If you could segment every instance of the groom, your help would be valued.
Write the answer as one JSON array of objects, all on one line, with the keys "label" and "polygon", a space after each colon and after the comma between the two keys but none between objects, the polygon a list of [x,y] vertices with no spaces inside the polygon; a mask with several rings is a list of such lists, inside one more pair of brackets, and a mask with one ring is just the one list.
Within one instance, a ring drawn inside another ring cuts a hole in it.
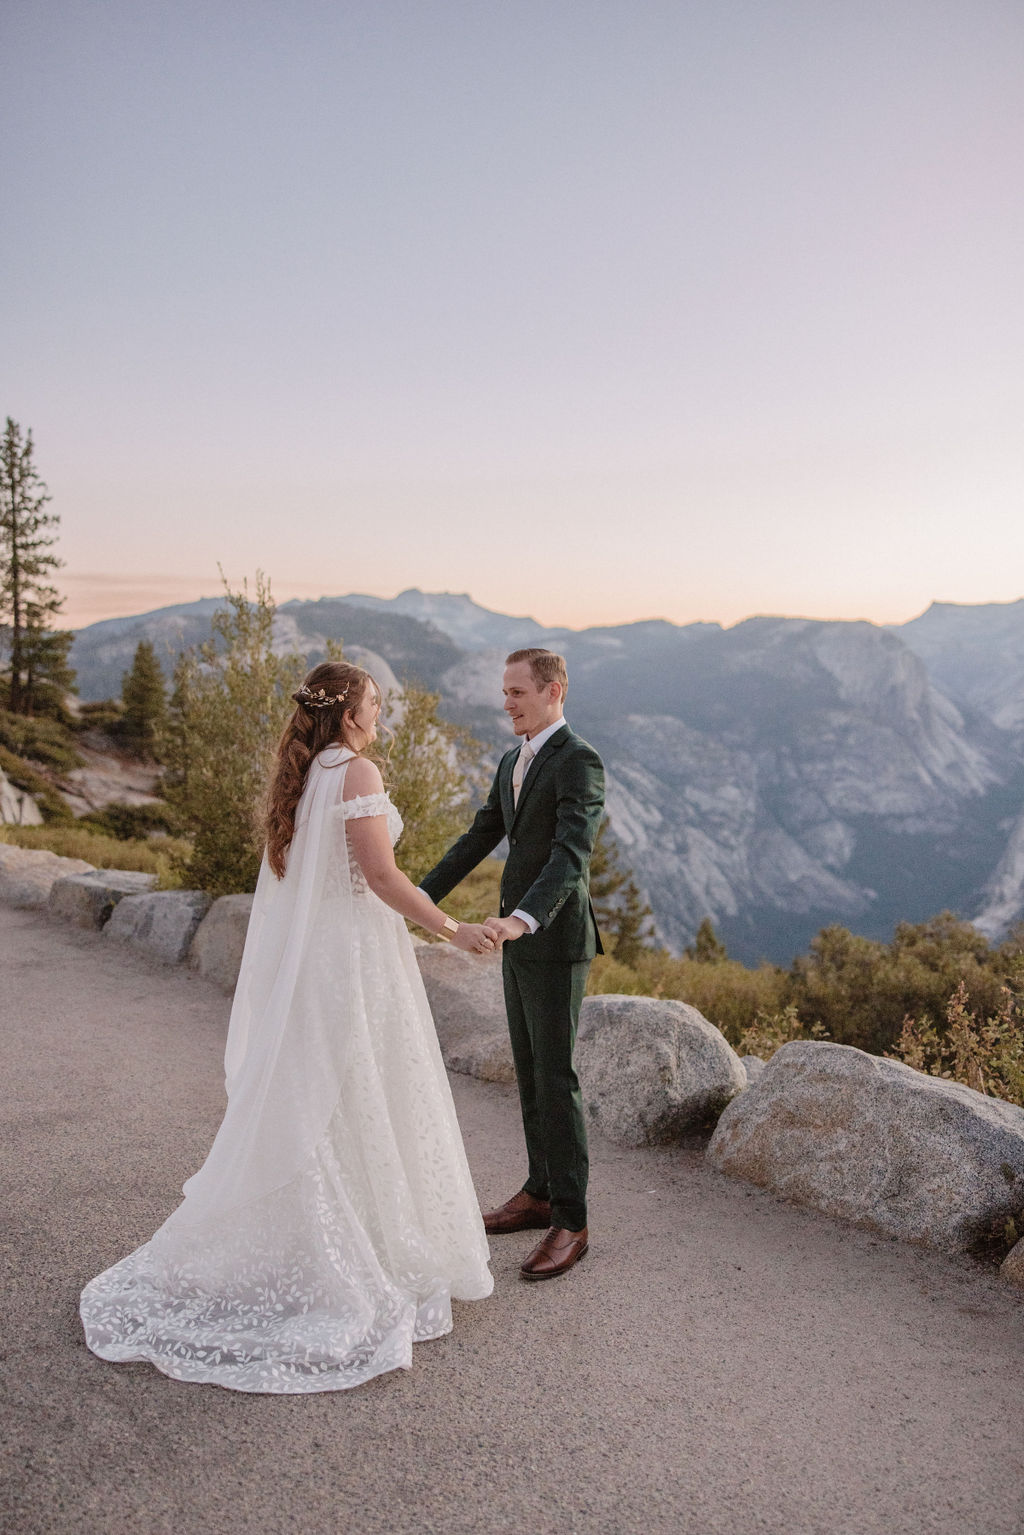
[{"label": "groom", "polygon": [[562,716],[568,677],[562,656],[533,647],[508,656],[503,679],[504,708],[523,743],[502,757],[488,798],[469,828],[420,884],[434,902],[439,902],[508,835],[509,851],[501,882],[501,916],[487,920],[486,930],[502,948],[504,992],[529,1162],[528,1178],[521,1191],[483,1219],[489,1234],[549,1228],[521,1267],[524,1279],[543,1279],[565,1273],[587,1251],[587,1143],[580,1091],[572,1057],[590,960],[602,950],[589,894],[589,864],[604,809],[604,768],[596,751],[570,729]]}]

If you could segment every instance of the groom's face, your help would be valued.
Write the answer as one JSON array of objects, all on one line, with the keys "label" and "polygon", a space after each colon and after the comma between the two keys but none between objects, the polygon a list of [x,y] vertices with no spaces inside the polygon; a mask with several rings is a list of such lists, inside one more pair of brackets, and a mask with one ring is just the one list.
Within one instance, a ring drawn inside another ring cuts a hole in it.
[{"label": "groom's face", "polygon": [[559,683],[537,684],[528,661],[518,661],[506,667],[503,678],[504,708],[511,721],[516,735],[531,737],[555,722],[562,713],[561,689]]}]

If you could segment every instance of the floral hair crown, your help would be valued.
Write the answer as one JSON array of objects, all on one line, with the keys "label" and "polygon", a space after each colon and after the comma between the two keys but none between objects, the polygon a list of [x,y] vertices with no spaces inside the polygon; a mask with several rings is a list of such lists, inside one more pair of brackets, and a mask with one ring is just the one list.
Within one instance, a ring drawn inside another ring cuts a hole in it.
[{"label": "floral hair crown", "polygon": [[334,696],[327,695],[325,689],[311,690],[306,684],[302,684],[292,696],[294,701],[308,708],[327,708],[343,702],[347,699],[349,688]]}]

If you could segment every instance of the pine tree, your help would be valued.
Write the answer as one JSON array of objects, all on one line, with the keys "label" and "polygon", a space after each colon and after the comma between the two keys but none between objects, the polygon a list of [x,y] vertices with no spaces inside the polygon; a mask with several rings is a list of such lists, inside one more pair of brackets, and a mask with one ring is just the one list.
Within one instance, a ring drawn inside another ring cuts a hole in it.
[{"label": "pine tree", "polygon": [[728,958],[727,949],[717,935],[710,917],[705,917],[700,924],[693,944],[686,947],[685,952],[686,957],[707,964],[722,962]]},{"label": "pine tree", "polygon": [[652,909],[644,899],[631,874],[623,884],[616,917],[613,956],[627,965],[634,966],[643,951],[656,947],[655,941]]},{"label": "pine tree", "polygon": [[57,719],[68,725],[73,721],[65,703],[66,695],[75,690],[76,672],[68,665],[68,654],[74,639],[73,631],[48,628],[49,613],[31,602],[26,605],[26,623],[23,636],[22,653],[24,672],[22,713],[29,716],[42,715]]},{"label": "pine tree", "polygon": [[602,819],[591,860],[590,873],[590,892],[599,927],[614,957],[628,965],[634,964],[641,951],[655,947],[652,910],[644,899],[630,870],[623,863],[621,851],[612,833],[610,819],[606,814]]},{"label": "pine tree", "polygon": [[152,755],[166,717],[165,677],[152,643],[141,639],[136,648],[131,669],[122,677],[122,696],[124,711],[119,726],[119,732],[134,749]]},{"label": "pine tree", "polygon": [[8,704],[10,711],[27,715],[59,709],[61,692],[74,681],[66,661],[73,635],[53,629],[53,619],[64,603],[49,578],[63,563],[52,551],[59,517],[43,509],[51,498],[33,463],[34,446],[31,430],[22,435],[21,426],[8,416],[0,449],[0,620],[4,625],[9,661]]}]

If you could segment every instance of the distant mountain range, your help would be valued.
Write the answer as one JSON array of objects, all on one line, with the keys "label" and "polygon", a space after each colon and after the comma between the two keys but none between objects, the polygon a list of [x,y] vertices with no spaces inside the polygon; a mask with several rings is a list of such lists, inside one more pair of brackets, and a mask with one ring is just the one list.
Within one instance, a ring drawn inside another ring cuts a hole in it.
[{"label": "distant mountain range", "polygon": [[[612,826],[652,905],[662,940],[679,951],[707,915],[738,958],[788,961],[825,924],[837,921],[869,936],[888,937],[897,920],[919,921],[948,906],[996,937],[1024,915],[1024,602],[975,606],[937,604],[905,626],[758,617],[725,630],[715,623],[678,626],[660,621],[574,631],[488,611],[464,595],[409,591],[392,600],[359,595],[284,603],[277,613],[277,644],[317,660],[332,637],[387,674],[413,676],[441,693],[447,714],[470,727],[495,755],[510,737],[499,703],[503,654],[524,644],[562,649],[570,668],[569,718],[606,758]],[[83,700],[116,695],[139,638],[153,640],[169,671],[177,652],[205,636],[219,598],[95,624],[78,632],[72,655]]]}]

